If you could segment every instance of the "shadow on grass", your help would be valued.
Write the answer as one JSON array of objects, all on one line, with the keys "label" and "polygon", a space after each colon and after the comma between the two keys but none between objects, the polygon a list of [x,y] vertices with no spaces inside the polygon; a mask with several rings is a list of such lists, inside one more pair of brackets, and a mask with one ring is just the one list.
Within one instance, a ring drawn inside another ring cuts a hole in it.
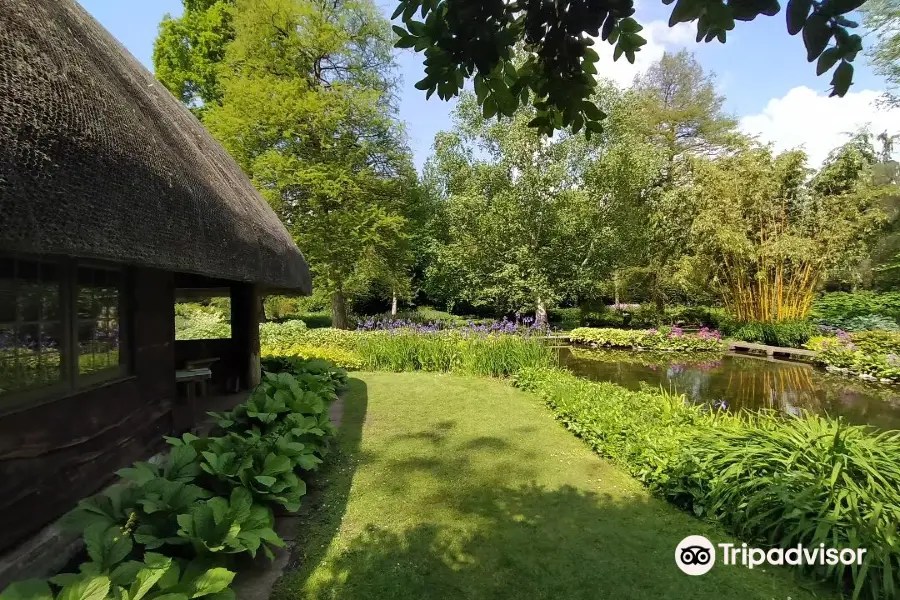
[{"label": "shadow on grass", "polygon": [[[775,580],[763,573],[740,573],[736,567],[723,566],[700,578],[683,575],[674,564],[674,548],[679,540],[651,527],[660,520],[658,511],[648,502],[622,500],[566,486],[553,490],[527,484],[515,489],[470,489],[456,505],[476,527],[468,529],[425,521],[400,533],[372,525],[350,542],[341,554],[320,567],[315,576],[296,597],[321,600],[444,599],[538,599],[569,600],[677,598],[705,599],[736,598],[765,600],[784,597],[785,579]],[[793,597],[811,597],[802,593]]]},{"label": "shadow on grass", "polygon": [[[339,458],[326,473],[324,499],[306,503],[294,563],[276,589],[272,600],[415,600],[495,599],[500,600],[691,599],[810,600],[809,582],[785,574],[718,565],[703,577],[689,577],[675,567],[675,547],[686,535],[705,535],[717,543],[718,530],[691,518],[660,501],[622,488],[599,458],[582,461],[558,446],[558,431],[508,423],[495,427],[476,417],[465,419],[451,406],[431,417],[410,413],[403,402],[385,402],[377,406],[384,425],[370,423],[364,452],[360,452],[361,430],[368,401],[366,384],[354,379],[347,393]],[[346,512],[349,490],[355,476],[357,483],[350,512]],[[397,430],[389,425],[407,419]]]},{"label": "shadow on grass", "polygon": [[[333,452],[326,460],[324,467],[311,483],[308,495],[304,498],[300,511],[296,514],[299,528],[295,533],[295,548],[288,570],[307,573],[322,561],[331,539],[336,535],[346,508],[353,477],[363,459],[359,451],[368,404],[368,391],[366,382],[352,377],[340,395],[343,402],[343,413]],[[272,597],[279,598],[279,588],[277,584]]]}]

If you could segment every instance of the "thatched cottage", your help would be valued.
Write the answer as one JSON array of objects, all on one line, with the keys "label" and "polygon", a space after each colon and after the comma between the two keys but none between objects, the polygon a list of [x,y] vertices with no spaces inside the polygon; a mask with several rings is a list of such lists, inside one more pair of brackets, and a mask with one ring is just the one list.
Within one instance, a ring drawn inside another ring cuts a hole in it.
[{"label": "thatched cottage", "polygon": [[[215,358],[212,383],[248,389],[259,379],[258,298],[266,292],[310,293],[311,281],[307,264],[285,228],[232,159],[185,108],[74,0],[0,0],[0,552],[9,549],[107,483],[116,469],[159,450],[162,435],[179,429],[176,371],[192,358]],[[174,328],[175,295],[199,290],[231,297],[231,339],[176,342]]]}]

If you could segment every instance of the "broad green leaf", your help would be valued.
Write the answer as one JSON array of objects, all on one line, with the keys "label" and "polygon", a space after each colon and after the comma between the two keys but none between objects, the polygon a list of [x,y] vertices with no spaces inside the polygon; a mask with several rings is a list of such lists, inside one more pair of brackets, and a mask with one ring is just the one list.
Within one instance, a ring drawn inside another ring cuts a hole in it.
[{"label": "broad green leaf", "polygon": [[820,56],[817,63],[816,71],[817,75],[821,75],[830,70],[837,62],[841,57],[841,51],[836,47],[832,47],[825,50]]},{"label": "broad green leaf", "polygon": [[275,477],[263,475],[255,476],[254,479],[262,485],[268,488],[272,487],[276,483],[277,479]]},{"label": "broad green leaf", "polygon": [[146,566],[138,561],[128,561],[117,566],[110,574],[110,579],[112,584],[124,587],[128,587],[136,579],[138,572]]},{"label": "broad green leaf", "polygon": [[807,20],[802,29],[804,43],[807,50],[807,60],[811,62],[817,59],[820,54],[824,51],[831,37],[832,33],[827,18],[819,14],[814,13]]},{"label": "broad green leaf", "polygon": [[40,580],[27,580],[11,584],[0,593],[0,600],[54,600],[54,597],[49,586],[46,581]]},{"label": "broad green leaf", "polygon": [[812,0],[789,0],[786,12],[786,19],[787,29],[790,35],[795,35],[801,31],[805,24],[812,6]]},{"label": "broad green leaf", "polygon": [[107,576],[99,575],[74,582],[61,590],[57,600],[105,600],[110,588],[110,581]]},{"label": "broad green leaf", "polygon": [[852,82],[854,70],[853,65],[846,61],[841,61],[840,65],[836,69],[832,79],[833,90],[831,94],[833,96],[843,96],[848,90]]},{"label": "broad green leaf", "polygon": [[171,561],[166,565],[156,565],[142,569],[137,574],[134,582],[129,590],[130,600],[141,600],[163,576],[172,564]]},{"label": "broad green leaf", "polygon": [[198,577],[192,584],[193,593],[192,598],[196,598],[219,592],[229,587],[234,577],[235,573],[224,568],[219,567],[210,569]]},{"label": "broad green leaf", "polygon": [[250,516],[253,503],[253,498],[250,490],[243,487],[237,487],[232,491],[229,502],[234,520],[241,522],[245,521]]}]

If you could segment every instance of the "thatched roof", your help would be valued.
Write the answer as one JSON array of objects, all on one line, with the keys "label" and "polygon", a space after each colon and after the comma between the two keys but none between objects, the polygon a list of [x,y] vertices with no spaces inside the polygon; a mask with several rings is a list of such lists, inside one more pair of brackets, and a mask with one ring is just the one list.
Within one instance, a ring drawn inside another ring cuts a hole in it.
[{"label": "thatched roof", "polygon": [[235,162],[186,109],[100,25],[73,0],[0,0],[0,251],[81,256],[262,284],[270,289],[311,291],[311,280],[307,264],[283,225]]}]

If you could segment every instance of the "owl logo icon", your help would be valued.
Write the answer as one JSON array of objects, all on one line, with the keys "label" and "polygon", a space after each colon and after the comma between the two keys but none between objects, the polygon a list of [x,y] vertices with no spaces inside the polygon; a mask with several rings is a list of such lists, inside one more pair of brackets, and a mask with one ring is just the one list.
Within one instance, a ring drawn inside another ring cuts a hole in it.
[{"label": "owl logo icon", "polygon": [[676,547],[675,556],[676,565],[685,573],[689,575],[701,575],[706,573],[711,570],[715,563],[715,549],[712,543],[706,537],[695,535],[684,538]]}]

